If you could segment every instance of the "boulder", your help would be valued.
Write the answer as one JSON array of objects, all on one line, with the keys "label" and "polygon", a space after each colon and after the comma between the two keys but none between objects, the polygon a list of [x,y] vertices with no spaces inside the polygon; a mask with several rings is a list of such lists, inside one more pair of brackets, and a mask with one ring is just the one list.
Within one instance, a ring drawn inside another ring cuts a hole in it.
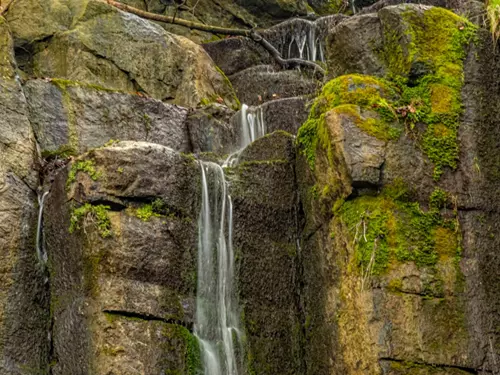
[{"label": "boulder", "polygon": [[298,328],[300,323],[297,307],[297,280],[298,252],[296,238],[296,216],[297,212],[293,162],[295,157],[294,141],[291,135],[278,131],[255,141],[241,153],[240,165],[226,169],[234,210],[234,228],[233,243],[237,260],[237,278],[239,285],[239,298],[247,334],[248,368],[258,374],[301,374],[300,348],[301,332]]},{"label": "boulder", "polygon": [[263,103],[274,99],[301,96],[315,93],[318,88],[318,82],[297,70],[277,71],[271,66],[261,65],[246,69],[229,77],[231,81],[238,97],[242,103],[249,105],[259,105]]},{"label": "boulder", "polygon": [[[116,8],[96,0],[65,0],[65,4],[59,4],[56,8],[54,1],[42,6],[35,4],[30,0],[17,1],[9,15],[18,17],[14,20],[13,34],[18,43],[31,42],[41,39],[47,39],[34,47],[33,63],[35,76],[60,78],[94,84],[110,89],[124,91],[141,91],[154,98],[188,107],[195,107],[203,101],[214,101],[220,97],[230,107],[238,106],[237,100],[229,82],[201,47],[187,39],[167,32],[157,25],[134,15],[120,11]],[[38,18],[42,18],[47,15],[50,22],[41,24],[28,33],[22,28],[22,24],[39,24]],[[61,18],[51,19],[55,8],[65,10]],[[38,12],[28,12],[33,6]]]},{"label": "boulder", "polygon": [[186,125],[187,109],[142,96],[128,94],[100,89],[88,84],[54,79],[50,81],[44,80],[30,80],[23,86],[30,110],[30,121],[43,154],[50,155],[59,153],[68,154],[81,154],[93,148],[102,146],[110,141],[125,140],[150,142],[167,146],[176,150],[186,152],[190,148]]}]

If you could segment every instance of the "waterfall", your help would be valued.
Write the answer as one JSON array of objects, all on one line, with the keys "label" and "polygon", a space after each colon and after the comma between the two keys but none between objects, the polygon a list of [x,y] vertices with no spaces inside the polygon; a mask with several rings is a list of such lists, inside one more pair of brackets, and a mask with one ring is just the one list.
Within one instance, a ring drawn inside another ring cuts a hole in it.
[{"label": "waterfall", "polygon": [[222,167],[217,164],[209,162],[201,162],[202,192],[202,205],[199,219],[198,282],[195,333],[200,343],[205,375],[238,375],[238,367],[235,350],[235,342],[241,339],[239,324],[239,316],[234,287],[234,254],[232,244],[232,202],[227,190],[227,185]]},{"label": "waterfall", "polygon": [[36,251],[39,262],[43,265],[47,262],[47,254],[43,251],[43,247],[41,243],[42,232],[42,228],[43,212],[45,199],[49,192],[48,191],[38,196],[39,209],[36,236]]},{"label": "waterfall", "polygon": [[[198,224],[199,228],[198,243],[198,276],[196,310],[196,319],[194,332],[200,343],[204,375],[239,375],[239,367],[235,347],[239,346],[241,352],[242,347],[239,312],[234,284],[235,280],[234,268],[235,264],[233,245],[233,205],[231,197],[228,193],[228,188],[223,168],[215,163],[201,161],[202,201]],[[229,156],[224,163],[224,167],[236,165],[242,150],[258,138],[265,135],[266,129],[262,107],[251,109],[243,103],[240,114],[241,149]]]},{"label": "waterfall", "polygon": [[266,132],[263,110],[261,106],[251,109],[244,103],[240,111],[241,141],[241,149],[243,149],[258,138],[264,136]]},{"label": "waterfall", "polygon": [[264,119],[264,112],[262,107],[249,108],[246,104],[242,104],[239,121],[240,127],[240,149],[234,153],[230,154],[224,163],[222,167],[233,166],[238,163],[239,157],[244,148],[257,139],[265,135],[267,131]]}]

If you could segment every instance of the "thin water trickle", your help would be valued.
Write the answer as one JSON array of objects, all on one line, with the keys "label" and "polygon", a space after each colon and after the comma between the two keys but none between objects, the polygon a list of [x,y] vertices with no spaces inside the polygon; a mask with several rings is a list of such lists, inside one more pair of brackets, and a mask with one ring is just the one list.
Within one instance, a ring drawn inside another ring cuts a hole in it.
[{"label": "thin water trickle", "polygon": [[228,190],[223,167],[236,165],[242,150],[252,142],[265,134],[266,130],[262,108],[251,109],[246,105],[242,105],[240,121],[241,131],[241,149],[228,157],[222,166],[212,162],[200,162],[202,186],[202,203],[199,217],[198,258],[198,280],[196,310],[196,322],[194,332],[200,343],[204,375],[238,375],[241,364],[236,355],[236,345],[241,353],[243,348],[239,309],[235,289],[235,261],[233,245],[233,202]]},{"label": "thin water trickle", "polygon": [[36,250],[38,259],[41,265],[47,263],[47,256],[43,249],[41,242],[42,233],[42,224],[44,204],[46,196],[50,193],[48,191],[38,196],[39,209],[36,236]]}]

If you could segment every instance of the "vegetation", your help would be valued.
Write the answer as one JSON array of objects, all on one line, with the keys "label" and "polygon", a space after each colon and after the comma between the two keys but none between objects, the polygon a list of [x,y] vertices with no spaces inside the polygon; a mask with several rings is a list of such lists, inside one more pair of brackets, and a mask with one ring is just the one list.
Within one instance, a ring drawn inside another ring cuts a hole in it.
[{"label": "vegetation", "polygon": [[[326,113],[332,110],[350,116],[358,126],[368,134],[386,141],[398,139],[404,124],[406,131],[415,137],[422,149],[434,164],[434,178],[439,179],[445,167],[456,168],[459,150],[457,139],[459,120],[463,111],[460,94],[463,83],[463,60],[466,55],[466,46],[475,39],[476,27],[467,20],[441,8],[431,8],[421,12],[409,11],[403,15],[407,27],[403,30],[389,23],[385,25],[383,48],[377,52],[385,63],[388,73],[384,80],[360,75],[347,75],[336,78],[327,83],[311,108],[308,120],[299,130],[297,141],[310,166],[313,170],[318,145],[328,149],[331,142],[325,124]],[[426,127],[421,135],[417,130],[416,124],[422,124]],[[363,111],[369,111],[367,117],[363,118]]]},{"label": "vegetation", "polygon": [[[334,110],[338,113],[350,116],[358,126],[367,133],[383,140],[397,139],[401,133],[401,128],[397,122],[397,115],[391,103],[397,95],[396,90],[391,83],[368,76],[353,74],[339,77],[330,81],[324,86],[320,95],[313,103],[308,119],[298,131],[297,141],[311,168],[314,170],[315,156],[318,145],[328,148],[330,142],[325,123],[325,116],[328,111]],[[372,116],[362,117],[361,110],[371,111]]]},{"label": "vegetation", "polygon": [[500,37],[500,0],[487,0],[486,4],[487,14],[490,30],[493,40],[495,47]]},{"label": "vegetation", "polygon": [[409,37],[411,42],[402,47],[400,31],[387,24],[384,36],[385,42],[380,55],[386,62],[389,73],[387,78],[395,83],[402,98],[396,103],[401,119],[406,125],[408,130],[413,131],[417,123],[426,124],[426,129],[422,137],[417,135],[423,150],[434,164],[434,178],[439,179],[445,167],[456,168],[459,152],[457,139],[459,120],[463,110],[460,95],[463,82],[463,61],[466,55],[466,46],[475,39],[477,27],[465,19],[447,10],[440,8],[431,8],[420,13],[411,11],[403,15],[407,26],[404,36]]},{"label": "vegetation", "polygon": [[111,223],[108,214],[110,207],[105,205],[92,205],[87,203],[82,206],[73,210],[71,214],[69,232],[72,233],[76,230],[80,230],[83,224],[84,229],[88,225],[92,224],[95,225],[101,237],[105,238],[112,236],[111,227]]},{"label": "vegetation", "polygon": [[82,172],[87,174],[93,181],[97,181],[102,175],[101,173],[97,171],[95,165],[94,161],[90,160],[81,160],[75,162],[72,166],[69,173],[67,181],[67,187],[71,184],[76,181],[76,176],[78,172]]},{"label": "vegetation", "polygon": [[386,189],[378,196],[364,196],[345,202],[339,210],[339,218],[346,226],[350,235],[355,252],[355,263],[364,272],[369,271],[370,274],[378,275],[384,273],[392,263],[398,262],[402,263],[412,261],[419,267],[433,267],[441,257],[459,255],[460,249],[454,220],[443,218],[438,209],[444,204],[446,195],[442,190],[438,189],[431,195],[430,200],[431,205],[429,211],[423,211],[418,203],[406,201],[405,195],[398,189]]}]

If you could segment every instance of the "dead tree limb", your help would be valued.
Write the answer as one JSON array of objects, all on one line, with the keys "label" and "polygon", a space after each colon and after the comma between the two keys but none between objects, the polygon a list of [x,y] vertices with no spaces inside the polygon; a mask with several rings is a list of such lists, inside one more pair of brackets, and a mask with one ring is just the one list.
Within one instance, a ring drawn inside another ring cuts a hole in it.
[{"label": "dead tree limb", "polygon": [[15,0],[6,0],[5,3],[1,2],[0,3],[0,16],[1,16],[7,11],[9,7],[13,2]]},{"label": "dead tree limb", "polygon": [[302,66],[311,68],[323,74],[327,74],[321,66],[314,62],[297,58],[283,59],[278,50],[255,30],[228,28],[221,27],[203,24],[179,18],[152,13],[135,8],[113,0],[106,0],[107,3],[123,11],[134,14],[143,18],[165,23],[180,25],[189,28],[216,34],[247,37],[259,44],[270,53],[279,65],[286,69]]}]

